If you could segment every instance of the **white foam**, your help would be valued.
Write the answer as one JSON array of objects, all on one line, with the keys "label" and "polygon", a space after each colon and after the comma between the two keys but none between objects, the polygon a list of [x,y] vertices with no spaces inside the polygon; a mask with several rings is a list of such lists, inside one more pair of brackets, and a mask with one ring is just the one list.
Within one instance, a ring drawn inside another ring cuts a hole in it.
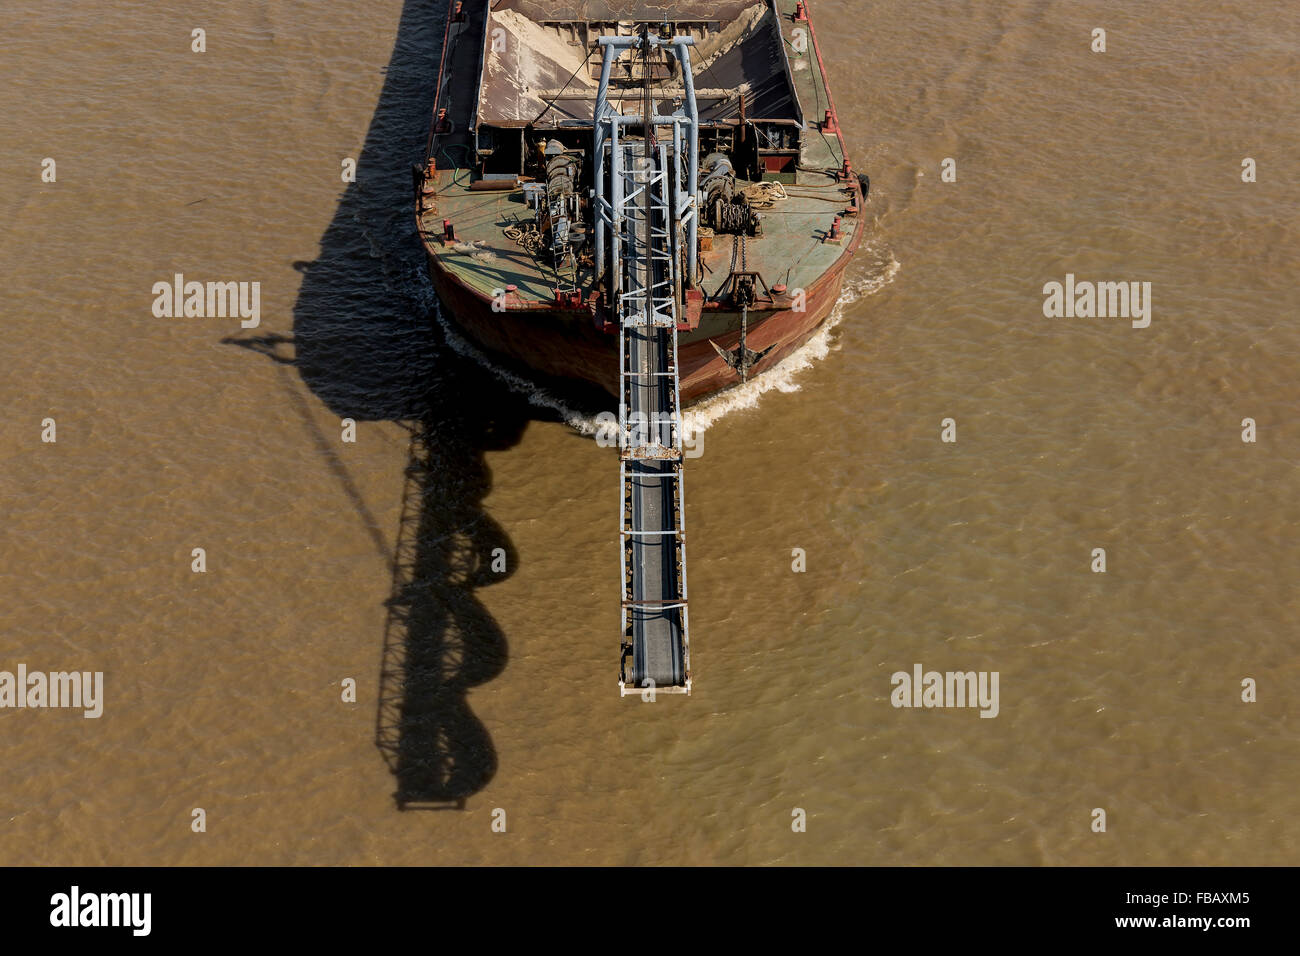
[{"label": "white foam", "polygon": [[456,353],[472,361],[486,370],[510,389],[537,407],[553,411],[568,425],[583,435],[594,435],[596,428],[595,420],[571,408],[558,398],[535,382],[498,364],[472,343],[445,317],[435,288],[425,269],[417,266],[406,272],[402,284],[417,302],[433,313],[443,333],[446,344]]},{"label": "white foam", "polygon": [[[755,407],[763,394],[772,391],[787,393],[799,391],[798,375],[826,357],[834,348],[832,334],[844,317],[847,306],[875,293],[890,283],[902,266],[888,249],[869,245],[861,251],[874,259],[871,274],[845,279],[839,296],[827,318],[810,339],[774,366],[748,381],[686,408],[683,413],[683,424],[688,434],[701,432],[735,410]],[[567,425],[582,435],[595,436],[599,425],[595,418],[575,410],[537,383],[496,363],[460,333],[443,314],[431,282],[421,271],[423,299],[429,302],[450,347],[457,353],[479,364],[513,391],[537,407],[555,412]]]},{"label": "white foam", "polygon": [[826,357],[833,349],[833,332],[843,319],[848,306],[876,292],[892,281],[901,266],[891,253],[882,270],[876,274],[845,280],[838,298],[827,318],[810,339],[771,368],[748,381],[686,408],[683,414],[683,425],[688,433],[699,433],[732,412],[757,405],[762,395],[771,391],[789,393],[798,391],[801,386],[796,380],[800,373]]},{"label": "white foam", "polygon": [[439,305],[435,303],[434,311],[448,345],[458,354],[470,359],[483,367],[513,391],[523,397],[535,406],[556,412],[565,423],[583,435],[594,435],[597,425],[594,419],[571,408],[548,391],[529,379],[497,364],[470,342],[445,318]]}]

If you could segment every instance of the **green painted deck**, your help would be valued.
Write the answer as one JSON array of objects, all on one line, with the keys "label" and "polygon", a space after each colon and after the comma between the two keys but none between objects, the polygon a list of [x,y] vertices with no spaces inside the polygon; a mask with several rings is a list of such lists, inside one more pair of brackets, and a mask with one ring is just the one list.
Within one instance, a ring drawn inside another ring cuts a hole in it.
[{"label": "green painted deck", "polygon": [[[520,187],[512,191],[471,191],[472,102],[484,12],[479,7],[470,14],[465,24],[454,25],[462,39],[450,48],[443,98],[453,132],[433,137],[433,158],[436,162],[436,197],[420,217],[421,231],[430,250],[442,266],[486,298],[509,285],[516,285],[518,299],[550,303],[559,281],[547,255],[534,256],[504,234],[505,228],[534,220]],[[793,184],[785,185],[789,198],[763,210],[763,236],[746,240],[746,271],[757,271],[769,286],[783,282],[791,291],[808,287],[834,264],[862,226],[861,215],[845,215],[853,187],[822,170],[839,170],[844,161],[838,136],[820,128],[830,101],[808,23],[792,21],[796,0],[775,0],[794,84],[805,119],[800,166]],[[731,272],[733,236],[715,236],[712,251],[701,252],[705,294],[712,297]],[[835,216],[841,215],[841,243],[823,242]],[[579,268],[578,287],[589,293],[594,279],[590,268]],[[451,220],[457,240],[443,242],[443,219]]]}]

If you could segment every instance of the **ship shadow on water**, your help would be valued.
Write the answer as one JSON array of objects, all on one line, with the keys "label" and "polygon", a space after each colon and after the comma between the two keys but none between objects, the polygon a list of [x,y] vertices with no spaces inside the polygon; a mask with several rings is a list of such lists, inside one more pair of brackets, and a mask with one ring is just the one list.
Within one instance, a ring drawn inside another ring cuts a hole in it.
[{"label": "ship shadow on water", "polygon": [[[485,511],[482,503],[492,484],[484,453],[514,446],[536,411],[476,364],[452,351],[440,334],[413,220],[412,165],[421,161],[430,122],[446,9],[445,0],[407,0],[378,104],[357,161],[357,182],[347,184],[314,261],[293,263],[303,276],[293,313],[293,335],[245,335],[227,340],[295,369],[307,389],[339,419],[398,422],[410,435],[400,520],[391,556],[392,580],[383,639],[378,692],[376,742],[397,782],[395,797],[399,809],[461,808],[494,777],[498,760],[489,732],[468,706],[467,692],[502,673],[508,654],[506,637],[477,597],[478,588],[504,580],[519,564],[508,535]],[[363,521],[373,524],[332,440],[316,432],[317,444]],[[300,387],[286,376],[300,406],[307,404]],[[298,408],[310,425],[309,408]]]}]

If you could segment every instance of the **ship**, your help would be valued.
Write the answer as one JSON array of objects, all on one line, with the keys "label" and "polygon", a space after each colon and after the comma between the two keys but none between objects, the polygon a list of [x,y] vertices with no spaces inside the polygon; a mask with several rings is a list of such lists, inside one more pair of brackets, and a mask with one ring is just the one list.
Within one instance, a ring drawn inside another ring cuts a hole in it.
[{"label": "ship", "polygon": [[[607,263],[597,262],[595,113],[603,60],[599,37],[653,34],[691,37],[700,156],[695,276],[685,276],[685,306],[677,336],[681,399],[689,404],[774,366],[807,340],[825,320],[839,295],[846,266],[862,238],[867,180],[852,170],[807,1],[797,0],[462,0],[449,6],[425,164],[417,172],[417,225],[444,313],[469,339],[504,363],[551,379],[585,381],[616,397],[619,372],[617,329],[606,280]],[[646,63],[626,54],[608,81],[608,103],[621,114],[636,114],[648,97],[669,108],[686,96],[680,70],[669,49]],[[550,206],[567,206],[552,217]]]},{"label": "ship", "polygon": [[824,323],[840,295],[845,269],[864,234],[868,181],[850,162],[807,0],[450,0],[424,161],[413,167],[415,221],[444,318],[493,359],[542,381],[573,384],[618,406],[608,417],[620,451],[623,593],[620,693],[691,692],[682,483],[683,407],[758,376],[800,347]]}]

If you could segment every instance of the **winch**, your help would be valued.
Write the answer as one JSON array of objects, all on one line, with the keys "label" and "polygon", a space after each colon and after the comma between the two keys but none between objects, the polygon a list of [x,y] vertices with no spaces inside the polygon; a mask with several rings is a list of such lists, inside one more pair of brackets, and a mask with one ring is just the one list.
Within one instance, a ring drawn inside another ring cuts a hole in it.
[{"label": "winch", "polygon": [[712,153],[704,159],[701,168],[700,190],[703,196],[704,221],[718,233],[745,235],[756,235],[760,220],[745,196],[736,190],[736,176],[730,159],[722,153]]},{"label": "winch", "polygon": [[549,234],[549,250],[557,262],[565,258],[570,251],[570,246],[581,246],[585,240],[586,233],[581,221],[580,202],[577,185],[581,169],[581,152],[569,150],[556,140],[549,140],[545,148],[545,192],[543,208],[538,210],[538,226],[543,235]]}]

